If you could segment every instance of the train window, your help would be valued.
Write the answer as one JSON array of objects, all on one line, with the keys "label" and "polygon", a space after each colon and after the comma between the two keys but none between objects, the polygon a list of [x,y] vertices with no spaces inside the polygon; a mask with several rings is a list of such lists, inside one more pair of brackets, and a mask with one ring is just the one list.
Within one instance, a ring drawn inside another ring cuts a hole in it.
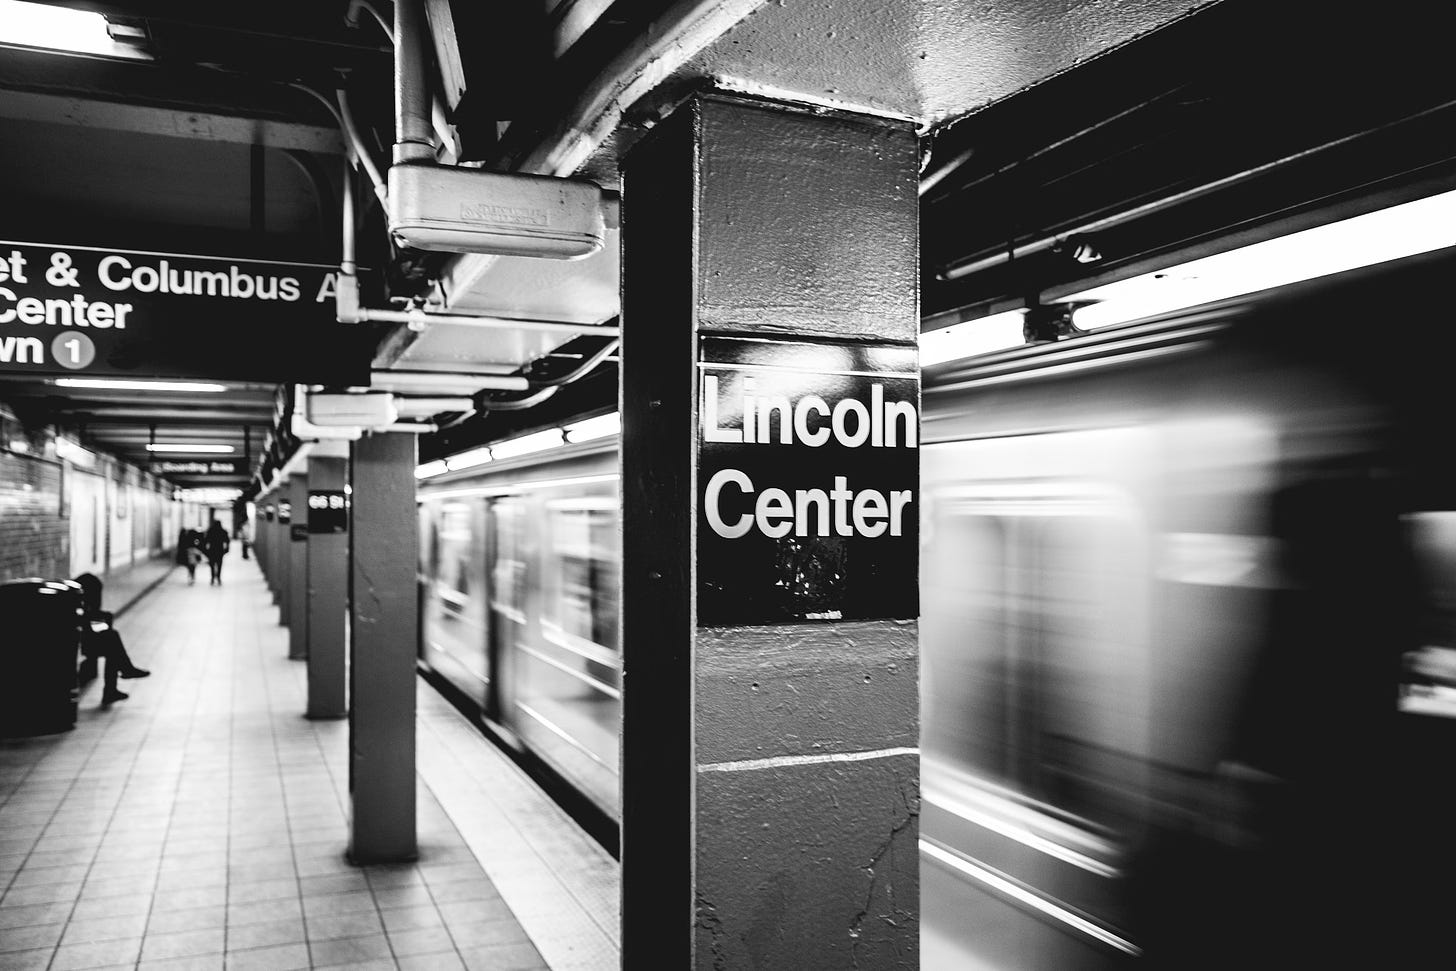
[{"label": "train window", "polygon": [[608,497],[587,497],[557,500],[547,503],[549,535],[543,619],[549,634],[564,635],[578,642],[584,641],[613,655],[617,653],[618,594],[617,501]]},{"label": "train window", "polygon": [[443,502],[431,526],[429,558],[434,579],[426,606],[425,629],[425,647],[443,657],[431,655],[431,663],[445,663],[471,681],[473,695],[477,689],[473,686],[487,684],[492,676],[484,646],[486,637],[483,504],[479,500]]},{"label": "train window", "polygon": [[491,569],[492,609],[517,624],[525,624],[526,568],[526,509],[521,500],[514,498],[499,498],[490,504],[490,530],[494,540]]},{"label": "train window", "polygon": [[1092,832],[1127,833],[1144,814],[1147,789],[1151,524],[1136,495],[1136,481],[1148,466],[1147,439],[1126,429],[1037,436],[1035,441],[964,442],[931,447],[926,473],[927,512],[922,571],[923,748],[930,765],[979,779],[995,791]]},{"label": "train window", "polygon": [[1456,511],[1420,512],[1407,517],[1406,524],[1414,559],[1419,601],[1418,628],[1418,646],[1406,653],[1404,658],[1400,706],[1402,710],[1418,714],[1456,717]]}]

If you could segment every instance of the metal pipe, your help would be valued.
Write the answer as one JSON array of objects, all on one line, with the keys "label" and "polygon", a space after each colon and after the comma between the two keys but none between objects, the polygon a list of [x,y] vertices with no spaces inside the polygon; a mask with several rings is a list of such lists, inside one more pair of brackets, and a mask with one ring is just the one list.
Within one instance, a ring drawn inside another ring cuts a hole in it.
[{"label": "metal pipe", "polygon": [[366,169],[381,201],[385,200],[386,188],[382,176],[366,148],[353,123],[351,114],[348,108],[347,97],[342,89],[336,91],[339,102],[337,106],[321,93],[306,85],[295,82],[285,82],[290,86],[309,94],[326,107],[334,118],[343,133],[354,156]]},{"label": "metal pipe", "polygon": [[482,390],[505,391],[527,391],[530,385],[525,377],[515,375],[463,374],[443,372],[374,370],[371,374],[371,386],[385,390],[405,391],[409,388],[424,388],[444,391],[447,396],[452,390],[458,393],[467,387],[472,392]]},{"label": "metal pipe", "polygon": [[491,401],[487,403],[486,411],[516,411],[528,409],[548,399],[558,392],[561,386],[548,386],[524,398],[500,401]]},{"label": "metal pipe", "polygon": [[340,270],[343,276],[352,278],[357,275],[356,248],[355,204],[354,200],[352,167],[345,158],[343,173],[341,210],[342,230]]},{"label": "metal pipe", "polygon": [[436,155],[431,118],[430,90],[423,42],[428,29],[421,0],[394,0],[395,80],[394,89],[396,132],[393,154],[394,163],[433,161]]},{"label": "metal pipe", "polygon": [[973,146],[962,152],[933,172],[929,175],[922,178],[919,184],[918,194],[923,197],[947,177],[958,170],[976,154],[976,150]]},{"label": "metal pipe", "polygon": [[401,311],[384,309],[360,308],[352,322],[407,323],[421,330],[434,323],[486,329],[527,330],[579,334],[594,334],[606,337],[615,337],[619,335],[619,327],[612,325],[578,324],[555,321],[425,313],[417,310]]},{"label": "metal pipe", "polygon": [[[446,110],[438,95],[431,93],[431,122],[435,133],[442,145],[447,146],[453,155],[458,156],[460,151],[458,138],[450,127]],[[346,21],[350,26],[357,27],[359,10],[365,10],[372,16],[393,45],[396,38],[392,23],[370,0],[352,0],[346,13]]]},{"label": "metal pipe", "polygon": [[403,397],[396,395],[395,402],[398,414],[402,417],[423,417],[448,412],[463,412],[474,411],[474,402],[471,397],[461,396]]},{"label": "metal pipe", "polygon": [[352,27],[358,27],[358,13],[362,8],[371,14],[388,37],[393,43],[394,37],[393,24],[368,0],[351,0],[345,15],[346,21]]},{"label": "metal pipe", "polygon": [[547,379],[531,380],[531,387],[563,386],[574,382],[588,373],[614,352],[619,346],[619,340],[611,340],[603,347],[594,353],[574,369],[566,374],[556,378]]},{"label": "metal pipe", "polygon": [[627,109],[712,43],[762,6],[768,0],[679,0],[654,19],[650,29],[630,42],[584,87],[576,101],[560,114],[558,124],[515,167],[517,171],[547,175],[570,176],[612,134]]},{"label": "metal pipe", "polygon": [[396,432],[404,432],[420,434],[429,434],[438,430],[438,426],[433,423],[397,422],[373,431]]},{"label": "metal pipe", "polygon": [[382,174],[372,156],[368,151],[354,123],[345,89],[339,88],[336,92],[339,104],[338,116],[350,142],[354,147],[355,155],[368,174],[377,196],[382,204],[387,203],[387,186]]}]

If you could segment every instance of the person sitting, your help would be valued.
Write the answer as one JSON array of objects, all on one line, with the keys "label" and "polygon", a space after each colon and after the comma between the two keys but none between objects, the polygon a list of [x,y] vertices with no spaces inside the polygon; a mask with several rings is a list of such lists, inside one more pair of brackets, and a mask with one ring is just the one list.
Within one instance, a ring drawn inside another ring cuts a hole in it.
[{"label": "person sitting", "polygon": [[82,589],[83,615],[81,622],[82,650],[86,655],[104,660],[106,664],[102,705],[108,705],[130,697],[117,688],[118,678],[131,679],[147,677],[151,672],[133,664],[114,625],[114,614],[101,609],[103,581],[88,572],[75,578]]}]

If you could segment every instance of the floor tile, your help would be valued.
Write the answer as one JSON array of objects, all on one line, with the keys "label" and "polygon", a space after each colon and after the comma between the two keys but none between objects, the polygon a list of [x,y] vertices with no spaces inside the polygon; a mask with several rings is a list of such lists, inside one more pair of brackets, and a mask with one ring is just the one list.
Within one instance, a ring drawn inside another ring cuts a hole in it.
[{"label": "floor tile", "polygon": [[61,944],[68,945],[127,939],[142,936],[147,926],[147,915],[143,913],[129,915],[84,919],[73,919],[67,924]]},{"label": "floor tile", "polygon": [[395,956],[401,956],[455,951],[455,941],[443,926],[438,926],[388,932],[388,937]]},{"label": "floor tile", "polygon": [[306,938],[304,923],[299,917],[289,919],[228,926],[226,937],[228,950],[236,950],[305,942]]},{"label": "floor tile", "polygon": [[387,938],[382,934],[317,942],[310,942],[309,946],[312,963],[316,966],[345,965],[352,966],[365,961],[378,958],[388,958],[392,957]]},{"label": "floor tile", "polygon": [[77,971],[135,962],[141,946],[141,938],[132,938],[127,940],[102,942],[64,946],[57,949],[49,971]]},{"label": "floor tile", "polygon": [[22,951],[38,948],[55,946],[61,938],[64,926],[56,923],[7,928],[0,931],[0,952]]},{"label": "floor tile", "polygon": [[397,966],[401,971],[465,971],[465,965],[456,952],[444,952],[435,954],[402,956],[397,956],[396,960]]},{"label": "floor tile", "polygon": [[230,950],[226,953],[225,964],[226,971],[289,971],[311,968],[308,946],[302,943],[242,950]]},{"label": "floor tile", "polygon": [[223,904],[178,910],[164,910],[153,907],[146,929],[148,934],[156,934],[186,931],[205,930],[224,927],[226,923],[226,908]]},{"label": "floor tile", "polygon": [[468,971],[549,971],[538,952],[530,944],[501,947],[492,946],[462,949],[460,953]]},{"label": "floor tile", "polygon": [[222,954],[224,949],[224,930],[217,928],[157,934],[148,933],[143,943],[141,960],[157,960],[199,955]]},{"label": "floor tile", "polygon": [[380,917],[376,911],[370,910],[331,916],[306,917],[305,922],[308,938],[311,942],[348,937],[355,937],[379,934],[384,930]]}]

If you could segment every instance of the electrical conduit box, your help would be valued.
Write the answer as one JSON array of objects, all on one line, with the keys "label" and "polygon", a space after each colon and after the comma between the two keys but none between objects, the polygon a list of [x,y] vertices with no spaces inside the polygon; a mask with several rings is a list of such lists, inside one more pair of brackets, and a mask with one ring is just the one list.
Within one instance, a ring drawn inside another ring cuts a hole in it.
[{"label": "electrical conduit box", "polygon": [[399,245],[421,250],[463,253],[482,253],[570,260],[588,257],[602,248],[605,234],[601,187],[587,181],[421,164],[397,164],[388,171],[389,230]]}]

